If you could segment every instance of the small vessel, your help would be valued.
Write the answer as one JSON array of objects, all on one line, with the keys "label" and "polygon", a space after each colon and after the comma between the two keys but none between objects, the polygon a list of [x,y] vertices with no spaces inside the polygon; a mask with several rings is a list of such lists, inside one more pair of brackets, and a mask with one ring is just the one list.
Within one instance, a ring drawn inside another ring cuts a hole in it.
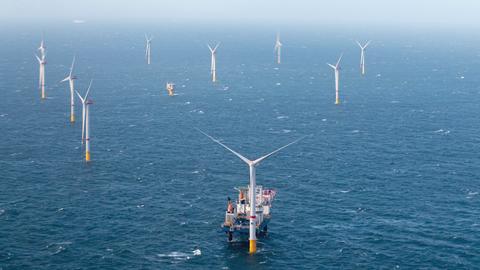
[{"label": "small vessel", "polygon": [[[227,234],[229,243],[235,239],[240,241],[244,240],[248,240],[250,221],[250,203],[248,195],[250,191],[249,186],[245,187],[234,188],[239,192],[238,198],[235,202],[235,204],[229,199],[227,203],[227,209],[225,215],[225,220],[221,226],[224,232]],[[276,195],[276,191],[272,189],[265,189],[261,186],[256,186],[255,190],[256,202],[256,224],[255,224],[257,236],[261,236],[266,234],[268,230],[268,224],[271,218],[272,203]]]},{"label": "small vessel", "polygon": [[170,82],[166,84],[166,90],[168,91],[168,95],[170,96],[174,96],[174,88],[175,84],[174,83],[170,83]]}]

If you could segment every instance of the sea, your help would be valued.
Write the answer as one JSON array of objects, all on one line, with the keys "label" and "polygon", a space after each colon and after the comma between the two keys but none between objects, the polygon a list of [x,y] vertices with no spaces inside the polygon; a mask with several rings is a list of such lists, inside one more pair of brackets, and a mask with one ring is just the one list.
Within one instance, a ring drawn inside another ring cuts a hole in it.
[{"label": "sea", "polygon": [[[0,30],[0,229],[0,269],[440,269],[480,269],[480,36],[467,29],[392,28],[380,25],[370,28],[324,25],[306,27],[284,26],[182,24],[178,23],[106,23],[77,21],[61,23],[29,24],[6,24]],[[255,159],[301,137],[307,137],[264,161],[257,167],[257,184],[276,190],[268,236],[258,239],[258,253],[250,256],[246,242],[228,242],[222,228],[228,197],[237,198],[235,187],[248,185],[248,166],[235,156],[199,132],[197,127],[248,158]],[[75,97],[77,122],[69,123],[69,83],[59,82],[67,76],[74,54],[76,58],[74,70],[76,90],[84,94],[91,79],[91,162],[86,163],[81,138],[81,103]],[[38,62],[34,57],[43,35],[46,47],[46,100],[41,100],[38,85]],[[340,105],[335,105],[334,72],[326,63],[335,63],[343,52],[340,74]],[[360,75],[360,50],[355,41],[373,40],[366,51],[366,75]],[[209,45],[217,44],[217,82],[211,82]],[[281,65],[275,64],[274,47],[277,31],[283,44]],[[145,61],[145,34],[153,35],[151,66]],[[175,82],[175,97],[167,96],[166,82]]]}]

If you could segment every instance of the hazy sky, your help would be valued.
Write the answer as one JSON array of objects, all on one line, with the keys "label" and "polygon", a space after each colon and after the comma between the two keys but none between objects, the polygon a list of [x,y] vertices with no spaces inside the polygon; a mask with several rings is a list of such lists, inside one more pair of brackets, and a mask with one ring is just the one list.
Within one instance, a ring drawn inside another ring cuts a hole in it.
[{"label": "hazy sky", "polygon": [[304,23],[313,24],[317,23],[340,24],[390,24],[409,25],[413,24],[432,25],[460,25],[476,27],[480,25],[480,0],[330,0],[326,1],[318,0],[128,0],[27,0],[0,0],[0,20],[19,21],[73,20],[78,19],[98,21],[109,21],[126,20],[130,21],[153,20],[166,20],[182,22],[192,21],[199,22],[226,21],[234,23],[261,22],[276,23]]}]

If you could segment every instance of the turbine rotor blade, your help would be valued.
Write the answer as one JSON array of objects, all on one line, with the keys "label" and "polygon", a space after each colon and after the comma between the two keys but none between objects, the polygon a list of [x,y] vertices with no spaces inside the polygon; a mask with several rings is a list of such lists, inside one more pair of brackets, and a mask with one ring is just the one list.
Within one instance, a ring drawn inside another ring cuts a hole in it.
[{"label": "turbine rotor blade", "polygon": [[91,87],[93,80],[92,78],[91,80],[85,96],[84,100],[87,100],[89,92],[90,92]]},{"label": "turbine rotor blade", "polygon": [[251,165],[252,161],[243,156],[237,152],[233,150],[224,144],[220,142],[220,141],[209,135],[201,130],[197,128],[196,129],[204,135],[211,139],[213,141],[219,144],[223,147],[231,152],[241,159],[243,161],[249,165]]},{"label": "turbine rotor blade", "polygon": [[333,65],[329,63],[327,63],[327,65],[334,69],[336,69],[336,66]]},{"label": "turbine rotor blade", "polygon": [[74,68],[75,60],[76,56],[74,55],[72,63],[70,69],[69,77],[72,77],[73,69]]},{"label": "turbine rotor blade", "polygon": [[289,146],[298,142],[302,140],[308,136],[304,136],[288,144],[283,146],[272,152],[257,159],[253,161],[253,164],[256,165],[260,163],[262,161],[278,152]]},{"label": "turbine rotor blade", "polygon": [[78,91],[76,89],[75,91],[76,93],[79,98],[82,102],[82,105],[85,101]]},{"label": "turbine rotor blade", "polygon": [[340,62],[343,56],[343,53],[342,53],[339,58],[337,62],[335,67],[338,68]]}]

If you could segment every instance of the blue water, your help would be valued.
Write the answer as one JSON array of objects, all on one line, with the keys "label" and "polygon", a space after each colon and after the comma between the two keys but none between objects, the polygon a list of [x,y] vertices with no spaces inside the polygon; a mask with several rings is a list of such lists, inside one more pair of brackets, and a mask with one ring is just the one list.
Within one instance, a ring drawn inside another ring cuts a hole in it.
[{"label": "blue water", "polygon": [[[282,30],[283,62],[278,69],[273,60],[275,29],[224,28],[212,31],[203,26],[147,26],[98,25],[86,24],[41,27],[24,25],[2,28],[0,43],[0,172],[0,269],[385,269],[480,269],[480,140],[479,133],[480,91],[478,38],[461,33],[368,31],[299,30],[292,28]],[[228,196],[236,196],[233,187],[248,184],[248,168],[237,158],[196,131],[194,127],[201,128],[248,157],[255,158],[304,135],[310,136],[262,163],[257,169],[257,183],[278,189],[268,236],[259,240],[259,253],[250,257],[247,245],[240,243],[229,244],[220,229]],[[71,125],[68,121],[68,85],[58,82],[66,76],[73,54],[77,55],[76,69],[78,90],[83,93],[92,77],[92,162],[85,165],[81,142],[81,121]],[[38,46],[42,29],[46,32],[47,58],[47,100],[41,101],[37,87],[38,65],[33,55]],[[341,65],[341,106],[334,106],[333,72],[325,62],[335,62],[342,51],[344,55]],[[210,55],[205,43],[222,41],[217,57],[218,83],[212,85],[209,73]],[[354,40],[373,39],[366,56],[367,76],[359,75],[359,50]],[[152,45],[152,65],[148,67],[143,59],[145,29],[155,36]],[[167,81],[175,82],[177,95],[169,98],[164,88]]]}]

